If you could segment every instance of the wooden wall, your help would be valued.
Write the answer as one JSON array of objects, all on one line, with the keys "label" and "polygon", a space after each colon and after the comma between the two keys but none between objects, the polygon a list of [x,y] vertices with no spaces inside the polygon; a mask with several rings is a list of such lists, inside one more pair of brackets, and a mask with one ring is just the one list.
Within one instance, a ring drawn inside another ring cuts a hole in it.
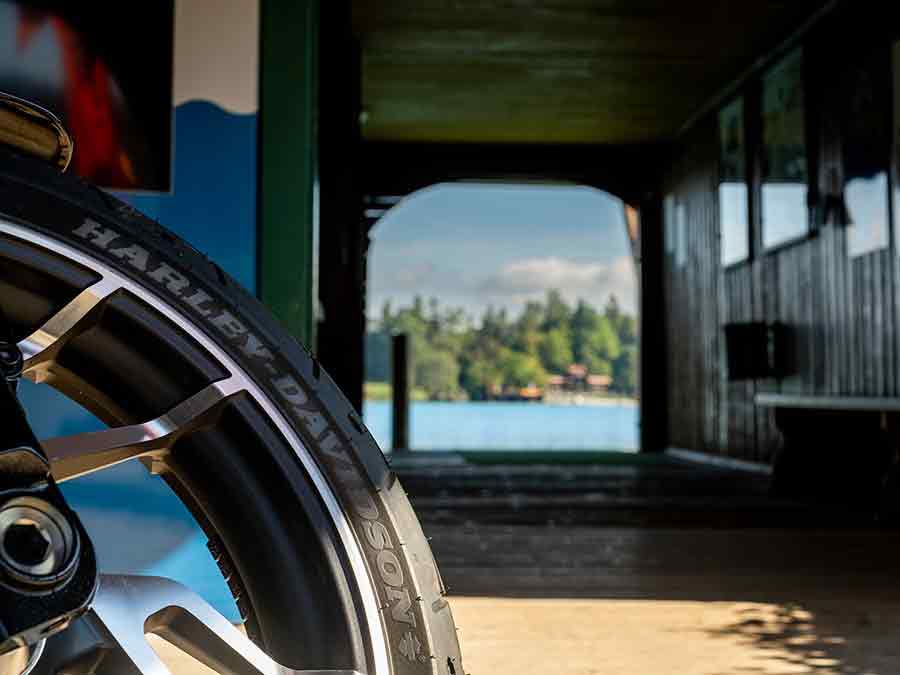
[{"label": "wooden wall", "polygon": [[[719,264],[720,235],[717,190],[718,172],[717,115],[702,120],[683,137],[669,168],[662,191],[684,205],[686,217],[686,259],[679,265],[676,247],[667,245],[664,266],[668,423],[668,446],[769,463],[781,442],[770,411],[754,405],[754,395],[761,392],[873,396],[900,396],[898,248],[892,232],[889,247],[852,258],[847,249],[848,232],[839,209],[831,209],[823,219],[824,207],[834,201],[835,184],[843,184],[843,142],[841,121],[849,85],[860,72],[855,53],[884,59],[885,115],[890,116],[890,48],[900,30],[885,29],[885,17],[875,17],[844,14],[813,31],[803,42],[807,70],[806,95],[812,230],[807,238],[773,251],[762,251],[758,209],[759,199],[758,122],[748,116],[751,260],[725,269]],[[784,379],[728,382],[725,364],[724,324],[748,321],[785,322],[791,329],[792,374]],[[751,100],[758,95],[759,79],[750,78],[740,93]],[[889,140],[884,150],[886,164],[892,155]]]}]

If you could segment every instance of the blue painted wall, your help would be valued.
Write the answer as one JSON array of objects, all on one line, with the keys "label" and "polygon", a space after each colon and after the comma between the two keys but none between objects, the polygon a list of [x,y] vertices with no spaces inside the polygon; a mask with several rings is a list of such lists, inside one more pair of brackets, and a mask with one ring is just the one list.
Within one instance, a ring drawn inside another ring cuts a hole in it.
[{"label": "blue painted wall", "polygon": [[178,106],[175,111],[174,191],[170,194],[116,194],[136,208],[165,225],[207,255],[252,292],[256,291],[257,127],[256,114],[238,114],[227,112],[216,104],[204,101],[191,101]]},{"label": "blue painted wall", "polygon": [[[256,114],[232,114],[211,103],[196,101],[183,104],[175,110],[174,188],[171,194],[120,194],[116,195],[163,224],[211,258],[249,290],[256,290]],[[206,540],[188,512],[160,479],[150,476],[138,463],[129,463],[110,470],[66,483],[62,489],[85,521],[98,550],[102,570],[111,573],[152,573],[171,577],[189,585],[236,621],[237,615],[231,597],[205,547]],[[100,421],[48,387],[25,383],[20,395],[39,437],[46,438],[102,428]]]}]

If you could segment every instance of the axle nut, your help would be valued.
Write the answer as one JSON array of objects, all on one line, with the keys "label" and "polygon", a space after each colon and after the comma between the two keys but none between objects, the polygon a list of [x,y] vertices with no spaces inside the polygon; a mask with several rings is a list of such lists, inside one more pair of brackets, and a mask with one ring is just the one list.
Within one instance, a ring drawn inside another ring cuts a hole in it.
[{"label": "axle nut", "polygon": [[14,580],[27,585],[40,586],[56,583],[64,579],[73,566],[77,543],[75,532],[65,516],[49,502],[33,497],[18,497],[0,507],[0,567]]},{"label": "axle nut", "polygon": [[18,563],[27,566],[37,566],[44,562],[50,553],[51,541],[50,534],[35,522],[20,520],[9,527],[5,534],[3,544],[5,550],[10,557]]},{"label": "axle nut", "polygon": [[21,376],[23,368],[23,355],[16,345],[0,339],[0,375],[8,381],[15,381]]}]

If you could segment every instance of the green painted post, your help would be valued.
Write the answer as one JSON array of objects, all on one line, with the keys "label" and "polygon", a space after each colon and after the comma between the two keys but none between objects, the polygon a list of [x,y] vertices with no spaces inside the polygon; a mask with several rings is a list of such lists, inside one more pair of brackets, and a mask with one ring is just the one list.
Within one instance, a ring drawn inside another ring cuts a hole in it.
[{"label": "green painted post", "polygon": [[316,122],[319,0],[261,0],[259,147],[259,245],[258,274],[260,297],[301,343],[309,347],[314,344],[315,275],[317,228],[315,187],[317,173]]}]

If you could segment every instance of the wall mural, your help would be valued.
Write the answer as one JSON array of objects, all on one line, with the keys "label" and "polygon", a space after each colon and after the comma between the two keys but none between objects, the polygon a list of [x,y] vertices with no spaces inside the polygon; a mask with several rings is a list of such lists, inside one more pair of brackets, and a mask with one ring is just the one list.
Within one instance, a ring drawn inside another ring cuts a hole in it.
[{"label": "wall mural", "polygon": [[[79,3],[34,3],[0,0],[0,90],[41,104],[60,117],[76,143],[72,169],[88,181],[114,189],[169,191],[171,175],[172,42],[173,2],[157,2],[111,8],[104,6]],[[136,46],[131,32],[111,29],[111,24],[125,23],[140,25],[142,38]]]}]

